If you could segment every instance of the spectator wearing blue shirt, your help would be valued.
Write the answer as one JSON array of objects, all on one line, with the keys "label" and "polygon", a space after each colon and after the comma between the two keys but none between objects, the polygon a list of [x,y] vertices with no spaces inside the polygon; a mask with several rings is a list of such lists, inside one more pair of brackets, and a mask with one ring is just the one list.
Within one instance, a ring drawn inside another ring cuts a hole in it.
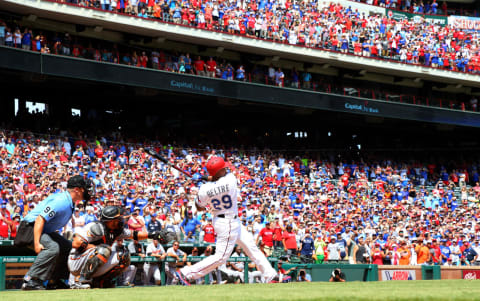
[{"label": "spectator wearing blue shirt", "polygon": [[84,216],[85,221],[85,225],[89,224],[89,223],[97,221],[97,217],[95,215],[93,211],[93,207],[91,206],[87,206],[86,209],[87,213]]},{"label": "spectator wearing blue shirt", "polygon": [[241,81],[245,81],[246,77],[245,79],[245,71],[243,65],[240,65],[238,69],[236,71],[236,80]]},{"label": "spectator wearing blue shirt", "polygon": [[467,265],[471,265],[476,262],[477,258],[478,258],[478,254],[471,246],[469,242],[464,242],[464,246],[465,248],[463,252],[462,253],[462,262],[466,260],[465,264]]},{"label": "spectator wearing blue shirt", "polygon": [[148,232],[156,232],[161,230],[162,229],[161,224],[157,219],[157,215],[158,214],[154,213],[150,215],[150,220],[147,224],[147,228]]},{"label": "spectator wearing blue shirt", "polygon": [[77,175],[70,178],[67,183],[67,191],[57,193],[50,195],[25,216],[24,222],[19,226],[17,237],[22,237],[27,238],[25,235],[28,228],[33,226],[33,237],[31,238],[37,257],[24,278],[24,283],[21,290],[41,290],[45,289],[42,282],[49,281],[48,287],[53,288],[60,288],[66,285],[59,280],[67,279],[69,274],[67,266],[68,255],[72,247],[72,243],[61,236],[57,231],[66,225],[71,219],[74,209],[74,204],[83,200],[88,201],[90,198],[90,191],[92,184],[87,182],[83,177]]},{"label": "spectator wearing blue shirt", "polygon": [[135,200],[134,196],[132,191],[129,191],[125,199],[125,206],[127,210],[128,213],[134,212],[133,211]]},{"label": "spectator wearing blue shirt", "polygon": [[437,0],[434,0],[432,4],[431,3],[431,7],[430,9],[432,14],[437,14],[438,4],[436,1]]},{"label": "spectator wearing blue shirt", "polygon": [[451,253],[450,247],[446,245],[447,240],[446,239],[442,239],[441,241],[440,250],[441,254],[442,264],[445,264],[450,257]]},{"label": "spectator wearing blue shirt", "polygon": [[302,282],[311,282],[312,280],[311,276],[309,275],[311,274],[305,273],[307,272],[303,269],[302,268],[299,272],[298,278],[297,281]]},{"label": "spectator wearing blue shirt", "polygon": [[5,146],[6,149],[9,157],[13,156],[15,148],[15,144],[13,142],[11,138],[8,138],[7,143]]},{"label": "spectator wearing blue shirt", "polygon": [[143,215],[143,208],[147,205],[148,201],[144,191],[140,191],[135,201],[135,207],[138,207],[140,210],[140,215]]},{"label": "spectator wearing blue shirt", "polygon": [[315,248],[314,245],[314,241],[310,234],[308,228],[302,241],[301,242],[300,253],[302,257],[302,262],[304,259],[306,263],[309,263],[311,258],[312,258],[313,252]]},{"label": "spectator wearing blue shirt", "polygon": [[193,212],[188,210],[187,215],[180,225],[180,228],[185,238],[189,232],[192,232],[194,237],[196,233],[196,229],[200,227],[201,223],[195,218],[193,216]]},{"label": "spectator wearing blue shirt", "polygon": [[29,31],[26,27],[23,35],[22,38],[22,49],[27,50],[31,50],[32,35],[31,31]]},{"label": "spectator wearing blue shirt", "polygon": [[303,74],[303,88],[306,89],[310,89],[311,87],[311,83],[312,77],[310,73],[306,71]]},{"label": "spectator wearing blue shirt", "polygon": [[301,201],[300,198],[297,197],[295,203],[294,202],[291,206],[293,210],[294,216],[299,216],[301,211],[304,209],[304,205]]},{"label": "spectator wearing blue shirt", "polygon": [[426,66],[427,66],[431,63],[430,62],[431,53],[427,51],[428,52],[425,52],[424,57],[425,63],[424,61],[425,65]]},{"label": "spectator wearing blue shirt", "polygon": [[138,13],[138,17],[147,18],[149,17],[145,9],[146,8],[142,8],[140,12]]}]

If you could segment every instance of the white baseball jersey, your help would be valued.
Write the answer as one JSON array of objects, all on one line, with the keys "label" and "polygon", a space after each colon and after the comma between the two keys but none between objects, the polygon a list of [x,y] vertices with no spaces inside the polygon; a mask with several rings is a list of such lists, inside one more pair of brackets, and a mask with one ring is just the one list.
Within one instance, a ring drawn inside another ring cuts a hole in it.
[{"label": "white baseball jersey", "polygon": [[165,251],[163,247],[160,243],[155,246],[156,245],[152,242],[153,243],[148,244],[146,250],[146,252],[147,256],[151,256],[152,254],[156,254],[161,255],[165,253]]},{"label": "white baseball jersey", "polygon": [[197,203],[202,207],[206,207],[210,204],[214,215],[223,214],[230,214],[237,215],[238,211],[237,202],[239,198],[239,191],[236,178],[231,172],[225,176],[214,182],[209,182],[202,185],[199,190]]}]

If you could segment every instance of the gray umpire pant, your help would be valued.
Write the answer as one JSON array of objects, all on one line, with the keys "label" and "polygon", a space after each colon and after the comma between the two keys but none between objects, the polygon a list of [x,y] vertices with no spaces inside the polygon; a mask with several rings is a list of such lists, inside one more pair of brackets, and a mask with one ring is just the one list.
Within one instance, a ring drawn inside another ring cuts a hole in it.
[{"label": "gray umpire pant", "polygon": [[42,234],[39,242],[45,247],[37,256],[34,262],[27,273],[25,277],[26,280],[33,278],[43,281],[50,280],[55,281],[61,279],[68,279],[69,274],[67,262],[69,253],[72,247],[72,242],[62,237],[59,233],[53,232],[54,233]]}]

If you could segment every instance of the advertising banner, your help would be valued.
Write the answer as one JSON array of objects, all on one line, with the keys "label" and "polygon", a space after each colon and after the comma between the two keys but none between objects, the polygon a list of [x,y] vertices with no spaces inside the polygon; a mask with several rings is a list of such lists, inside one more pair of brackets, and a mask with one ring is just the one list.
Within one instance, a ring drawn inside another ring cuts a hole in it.
[{"label": "advertising banner", "polygon": [[480,18],[469,17],[461,16],[450,16],[448,19],[448,24],[452,26],[454,28],[465,30],[476,31],[480,31]]},{"label": "advertising banner", "polygon": [[386,12],[387,16],[394,19],[399,20],[405,19],[412,20],[417,23],[419,23],[423,21],[424,20],[430,23],[432,23],[437,24],[442,26],[446,26],[449,22],[448,18],[444,16],[435,15],[421,14],[407,13],[409,12],[400,11],[396,10],[386,9]]},{"label": "advertising banner", "polygon": [[416,280],[415,271],[416,270],[383,270],[381,271],[382,277],[382,281],[403,280]]},{"label": "advertising banner", "polygon": [[480,279],[480,270],[464,270],[463,269],[462,274],[463,279],[471,280]]}]

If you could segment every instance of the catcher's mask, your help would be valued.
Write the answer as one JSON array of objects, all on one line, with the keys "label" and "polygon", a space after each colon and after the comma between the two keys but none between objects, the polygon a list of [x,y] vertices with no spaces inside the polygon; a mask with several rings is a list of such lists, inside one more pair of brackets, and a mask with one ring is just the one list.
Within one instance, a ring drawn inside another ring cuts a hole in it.
[{"label": "catcher's mask", "polygon": [[[114,230],[119,229],[123,229],[124,225],[124,221],[123,212],[121,208],[117,206],[106,206],[101,212],[101,214],[100,221],[106,225],[109,229]],[[118,223],[110,223],[113,221],[117,221],[118,219]]]}]

